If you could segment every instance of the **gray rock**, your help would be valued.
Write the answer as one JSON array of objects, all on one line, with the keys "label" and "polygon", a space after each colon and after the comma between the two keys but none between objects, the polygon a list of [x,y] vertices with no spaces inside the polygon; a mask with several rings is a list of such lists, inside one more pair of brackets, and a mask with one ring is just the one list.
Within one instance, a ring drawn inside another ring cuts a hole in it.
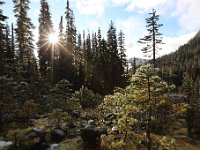
[{"label": "gray rock", "polygon": [[44,129],[37,128],[33,128],[31,133],[29,133],[26,137],[27,140],[31,140],[35,138],[40,138],[40,143],[43,143],[45,141],[46,133]]},{"label": "gray rock", "polygon": [[80,116],[80,112],[75,110],[72,110],[74,111],[70,112],[71,117],[75,118],[79,118]]},{"label": "gray rock", "polygon": [[111,131],[112,129],[112,133],[117,133],[118,134],[119,133],[118,126],[113,126],[115,127],[112,127]]},{"label": "gray rock", "polygon": [[95,130],[97,130],[100,136],[104,134],[107,135],[108,133],[107,128],[98,128]]},{"label": "gray rock", "polygon": [[53,129],[53,130],[51,134],[52,140],[58,142],[59,142],[64,139],[66,135],[64,131],[60,129],[57,128]]},{"label": "gray rock", "polygon": [[0,141],[0,150],[2,150],[6,148],[6,147],[10,147],[10,146],[14,145],[14,143],[10,141],[5,142],[7,141]]},{"label": "gray rock", "polygon": [[59,144],[51,144],[50,146],[50,150],[53,150],[59,147]]}]

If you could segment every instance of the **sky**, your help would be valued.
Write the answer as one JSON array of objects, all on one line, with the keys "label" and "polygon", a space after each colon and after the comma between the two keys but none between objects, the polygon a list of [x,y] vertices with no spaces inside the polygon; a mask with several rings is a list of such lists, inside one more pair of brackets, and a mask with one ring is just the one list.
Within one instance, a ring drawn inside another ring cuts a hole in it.
[{"label": "sky", "polygon": [[[127,52],[127,57],[129,58],[134,57],[145,58],[141,50],[145,45],[140,44],[137,42],[141,37],[142,39],[147,32],[146,29],[146,24],[145,19],[149,17],[149,13],[154,9],[156,10],[156,14],[160,15],[159,24],[163,24],[159,31],[163,34],[163,41],[165,44],[159,46],[162,48],[157,56],[157,57],[173,52],[178,49],[179,46],[184,44],[196,34],[200,29],[200,0],[69,0],[70,6],[74,13],[75,19],[75,25],[77,28],[78,33],[83,33],[83,29],[84,31],[92,33],[97,32],[99,27],[100,27],[104,38],[106,38],[106,33],[109,27],[111,20],[113,21],[118,33],[121,29],[125,35],[125,41]],[[50,10],[52,15],[52,19],[55,30],[58,29],[58,26],[61,16],[64,15],[66,4],[66,0],[47,0],[50,6]],[[36,28],[35,28],[33,32],[35,36],[34,38],[37,43],[38,36],[38,15],[40,12],[40,0],[30,0],[30,8],[28,14]],[[2,7],[4,15],[8,16],[10,18],[6,21],[10,24],[12,22],[16,25],[15,19],[13,13],[13,5],[12,0],[4,0],[5,4]]]}]

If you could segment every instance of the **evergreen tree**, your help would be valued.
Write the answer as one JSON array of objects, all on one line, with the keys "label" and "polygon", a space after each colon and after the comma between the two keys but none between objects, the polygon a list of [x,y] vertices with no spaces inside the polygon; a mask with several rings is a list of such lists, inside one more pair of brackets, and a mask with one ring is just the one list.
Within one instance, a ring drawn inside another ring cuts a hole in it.
[{"label": "evergreen tree", "polygon": [[108,67],[109,74],[108,81],[106,82],[110,82],[110,91],[114,90],[115,87],[119,87],[121,86],[123,81],[122,77],[123,73],[122,72],[122,68],[119,66],[123,66],[122,65],[120,61],[120,57],[118,51],[118,45],[117,40],[116,29],[113,22],[111,21],[109,28],[107,32],[107,46],[108,46],[107,50],[109,53],[109,59],[107,59],[107,64],[111,64],[110,65],[106,67]]},{"label": "evergreen tree", "polygon": [[128,64],[127,61],[125,51],[126,53],[125,44],[125,36],[122,30],[120,30],[118,37],[118,49],[119,55],[118,53],[119,57],[120,64],[119,68],[121,76],[121,81],[120,86],[122,87],[126,85],[127,77]]},{"label": "evergreen tree", "polygon": [[125,36],[122,30],[120,30],[118,37],[118,48],[120,60],[122,65],[123,69],[126,68],[127,68],[127,61],[125,51],[126,53],[125,44]]},{"label": "evergreen tree", "polygon": [[66,29],[66,36],[67,50],[71,53],[73,52],[76,42],[76,28],[74,24],[75,20],[74,16],[73,11],[69,6],[69,0],[67,0],[67,4],[66,8],[65,17],[67,22]]},{"label": "evergreen tree", "polygon": [[[0,76],[6,73],[3,72],[5,72],[6,58],[6,27],[5,22],[7,18],[8,17],[4,15],[2,9],[0,9]],[[4,4],[5,3],[1,0],[0,2],[0,6]]]},{"label": "evergreen tree", "polygon": [[[137,140],[137,135],[140,134],[138,138],[146,143],[142,146],[145,146],[147,150],[153,149],[153,139],[152,134],[154,126],[153,127],[153,122],[158,119],[155,115],[163,115],[160,110],[161,106],[165,105],[169,107],[170,113],[166,112],[169,116],[166,117],[172,120],[172,116],[176,115],[185,107],[182,103],[180,106],[176,106],[176,104],[171,103],[166,94],[167,93],[174,88],[174,85],[170,86],[165,82],[158,76],[159,69],[154,67],[150,65],[144,65],[140,67],[132,77],[130,81],[130,85],[123,89],[117,89],[113,95],[106,96],[102,105],[103,107],[104,114],[113,113],[117,115],[117,121],[112,124],[117,125],[119,130],[123,133],[124,137],[122,142],[126,142],[127,136],[131,136],[131,132],[137,132],[134,135],[134,139]],[[138,141],[135,141],[137,145]],[[142,147],[139,149],[143,149]]]},{"label": "evergreen tree", "polygon": [[80,89],[80,87],[84,85],[85,83],[85,76],[83,62],[83,54],[82,41],[81,34],[78,34],[77,38],[77,42],[74,53],[75,66],[77,69],[77,75],[76,73],[77,78],[76,87]]},{"label": "evergreen tree", "polygon": [[102,79],[101,82],[102,86],[102,90],[101,93],[99,92],[101,94],[105,95],[111,93],[112,91],[110,87],[111,86],[109,81],[110,73],[109,68],[110,70],[109,65],[110,67],[109,60],[110,62],[109,57],[110,59],[109,51],[107,49],[108,45],[107,47],[107,41],[103,38],[100,42],[99,49],[100,57],[99,55],[100,59],[100,64],[101,68],[99,68],[102,75]]},{"label": "evergreen tree", "polygon": [[184,73],[186,72],[190,75],[188,76],[192,76],[193,81],[199,82],[198,81],[198,79],[200,75],[200,43],[200,30],[196,35],[185,44],[179,47],[178,50],[173,53],[159,57],[157,60],[159,65],[160,65],[164,72],[163,77],[167,79],[166,81],[168,81],[175,84],[178,90],[178,87],[182,86]]},{"label": "evergreen tree", "polygon": [[92,59],[93,61],[92,51],[91,42],[90,33],[88,33],[87,37],[84,42],[83,44],[84,44],[83,54],[84,60],[85,77],[85,80],[88,87],[91,88],[92,84]]},{"label": "evergreen tree", "polygon": [[101,32],[99,27],[98,35],[96,35],[96,33],[93,34],[92,39],[92,47],[93,51],[92,49],[93,54],[92,67],[92,85],[93,85],[92,87],[93,91],[97,93],[104,94],[104,86],[103,65],[104,61],[103,60],[105,56],[101,55],[101,53],[104,53],[102,52],[106,50],[101,49],[102,42],[101,39]]},{"label": "evergreen tree", "polygon": [[189,137],[192,137],[193,135],[192,130],[193,132],[194,116],[194,110],[195,106],[199,105],[196,103],[195,102],[195,85],[193,81],[187,72],[185,73],[184,74],[183,79],[183,83],[181,87],[181,91],[186,95],[186,100],[185,102],[188,106],[186,114],[187,129],[187,133]]},{"label": "evergreen tree", "polygon": [[146,19],[148,35],[145,35],[143,39],[142,37],[138,42],[143,44],[147,44],[146,45],[143,49],[142,47],[142,52],[147,55],[147,53],[153,52],[152,53],[151,55],[148,55],[151,56],[153,55],[153,62],[155,68],[156,66],[156,55],[160,49],[161,48],[158,48],[157,44],[163,44],[162,41],[162,36],[161,38],[162,34],[159,32],[159,28],[164,25],[160,24],[157,23],[157,22],[159,19],[159,15],[156,15],[156,11],[153,9],[151,13],[149,13],[150,17]]},{"label": "evergreen tree", "polygon": [[[41,7],[39,17],[39,39],[37,45],[38,43],[38,54],[39,60],[40,72],[43,79],[46,79],[48,74],[48,72],[50,76],[50,69],[49,69],[51,66],[51,46],[48,40],[49,40],[48,37],[52,32],[53,25],[51,19],[51,14],[49,8],[49,6],[46,0],[42,0],[40,1]],[[50,81],[50,77],[49,76],[49,81]]]},{"label": "evergreen tree", "polygon": [[[74,66],[74,51],[76,43],[76,29],[74,23],[74,17],[73,12],[70,8],[69,5],[69,1],[67,0],[65,15],[65,18],[67,22],[66,26],[66,30],[64,39],[65,41],[62,46],[63,46],[63,48],[60,52],[59,58],[60,72],[58,73],[59,77],[58,81],[63,79],[67,79],[71,84],[72,82],[73,86],[76,80],[76,69]],[[62,20],[61,19],[60,26],[60,31],[62,27],[63,28],[61,24],[62,24]]]},{"label": "evergreen tree", "polygon": [[12,51],[11,44],[10,32],[10,28],[7,23],[6,28],[6,54],[8,61],[10,61],[14,59],[14,51]]},{"label": "evergreen tree", "polygon": [[17,56],[19,64],[22,66],[22,70],[20,72],[22,75],[23,79],[26,79],[30,83],[35,72],[33,70],[34,67],[32,66],[35,66],[35,57],[33,53],[34,48],[33,39],[33,35],[32,31],[34,28],[34,26],[31,20],[28,16],[29,4],[30,3],[29,0],[13,0],[14,6],[14,10],[15,16],[17,20],[15,31],[16,32]]},{"label": "evergreen tree", "polygon": [[14,76],[14,74],[13,74],[15,69],[14,66],[14,56],[15,58],[14,49],[12,47],[12,38],[10,34],[10,28],[7,23],[6,28],[6,62],[5,73],[10,76]]},{"label": "evergreen tree", "polygon": [[59,26],[59,42],[61,43],[61,47],[64,42],[64,33],[63,20],[63,16],[61,16]]}]

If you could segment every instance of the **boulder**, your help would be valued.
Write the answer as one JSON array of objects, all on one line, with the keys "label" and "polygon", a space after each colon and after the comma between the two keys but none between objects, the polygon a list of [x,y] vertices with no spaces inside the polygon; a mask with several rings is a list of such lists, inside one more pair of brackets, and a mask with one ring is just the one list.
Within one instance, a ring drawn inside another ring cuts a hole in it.
[{"label": "boulder", "polygon": [[0,150],[3,149],[5,149],[10,147],[14,145],[14,143],[10,141],[6,142],[7,141],[0,141]]},{"label": "boulder", "polygon": [[113,126],[115,127],[112,127],[111,131],[112,129],[112,133],[117,134],[119,134],[118,126]]},{"label": "boulder", "polygon": [[33,128],[31,132],[32,133],[30,133],[25,137],[29,140],[31,140],[35,138],[40,138],[40,143],[43,143],[45,141],[46,133],[44,129],[37,128]]},{"label": "boulder", "polygon": [[100,136],[103,134],[107,134],[107,128],[99,128],[91,127],[92,126],[85,128],[81,130],[81,134],[80,134],[83,141],[86,145],[87,146],[92,147],[96,147],[100,141]]},{"label": "boulder", "polygon": [[80,112],[75,110],[72,110],[74,111],[70,112],[71,117],[76,118],[76,119],[80,117]]},{"label": "boulder", "polygon": [[100,136],[104,134],[107,135],[108,133],[107,128],[97,128],[97,130]]},{"label": "boulder", "polygon": [[53,150],[59,147],[59,144],[51,144],[50,146],[50,150]]},{"label": "boulder", "polygon": [[82,129],[81,134],[80,134],[83,141],[85,143],[88,145],[92,145],[95,146],[97,142],[98,142],[100,138],[99,133],[96,129],[96,128],[91,127],[87,127],[87,128]]},{"label": "boulder", "polygon": [[52,131],[51,136],[52,140],[56,142],[59,142],[65,138],[66,134],[63,130],[58,128],[54,128]]},{"label": "boulder", "polygon": [[44,129],[38,128],[33,128],[32,131],[35,132],[38,137],[45,137],[46,135],[46,133]]}]

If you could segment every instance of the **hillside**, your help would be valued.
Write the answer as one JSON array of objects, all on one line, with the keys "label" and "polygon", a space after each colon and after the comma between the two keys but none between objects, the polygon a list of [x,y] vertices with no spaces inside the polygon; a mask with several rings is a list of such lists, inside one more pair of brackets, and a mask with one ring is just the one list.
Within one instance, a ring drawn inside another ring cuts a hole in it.
[{"label": "hillside", "polygon": [[[145,64],[148,60],[146,59],[139,58],[135,58],[136,64],[137,65]],[[128,62],[131,66],[132,62],[133,64],[134,58],[130,58],[129,60],[128,58]]]},{"label": "hillside", "polygon": [[200,78],[199,79],[200,71],[200,30],[194,37],[185,44],[179,47],[178,50],[172,53],[161,57],[157,59],[157,63],[162,69],[162,73],[164,78],[169,82],[171,82],[179,86],[182,84],[182,79],[183,75],[185,72],[189,73],[190,77],[192,77],[193,81],[198,82],[199,82]]}]

